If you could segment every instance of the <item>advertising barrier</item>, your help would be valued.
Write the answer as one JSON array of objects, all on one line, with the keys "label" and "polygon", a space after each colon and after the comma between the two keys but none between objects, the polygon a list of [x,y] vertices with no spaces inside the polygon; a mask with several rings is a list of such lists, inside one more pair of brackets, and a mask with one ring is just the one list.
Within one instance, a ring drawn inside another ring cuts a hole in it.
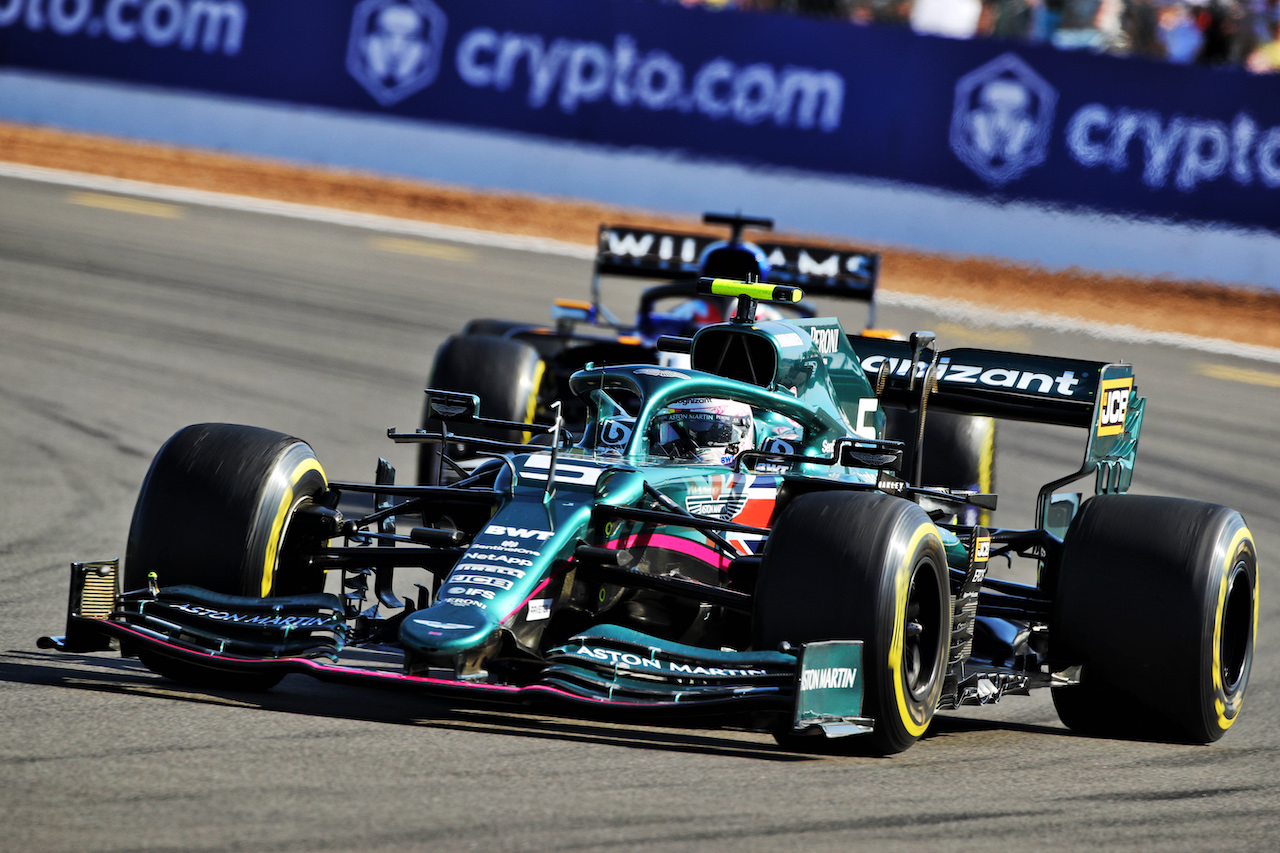
[{"label": "advertising barrier", "polygon": [[1087,54],[1008,42],[923,37],[905,30],[764,14],[713,12],[637,0],[327,0],[0,0],[0,68],[26,69],[546,137],[611,149],[643,149],[703,159],[937,188],[987,200],[1022,202],[1187,223],[1224,224],[1280,233],[1280,78]]}]

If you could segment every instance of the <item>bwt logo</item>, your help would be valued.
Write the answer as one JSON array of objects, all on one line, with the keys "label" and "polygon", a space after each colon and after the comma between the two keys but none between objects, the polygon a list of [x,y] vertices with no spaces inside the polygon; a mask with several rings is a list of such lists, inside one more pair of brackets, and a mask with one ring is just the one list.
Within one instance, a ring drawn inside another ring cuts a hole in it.
[{"label": "bwt logo", "polygon": [[1019,177],[1030,169],[1043,163],[1047,156],[1057,98],[1057,91],[1016,55],[1008,52],[962,77],[956,86],[950,134],[951,147],[960,160],[988,183],[999,186]]},{"label": "bwt logo", "polygon": [[431,0],[364,0],[355,7],[347,53],[347,70],[382,106],[390,106],[434,83],[439,71],[448,18]]}]

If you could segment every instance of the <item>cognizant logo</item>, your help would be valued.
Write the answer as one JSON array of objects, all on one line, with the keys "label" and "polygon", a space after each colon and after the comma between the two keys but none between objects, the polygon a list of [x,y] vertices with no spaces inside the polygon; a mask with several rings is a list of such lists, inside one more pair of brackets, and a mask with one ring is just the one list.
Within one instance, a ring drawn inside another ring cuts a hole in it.
[{"label": "cognizant logo", "polygon": [[33,32],[49,31],[60,36],[104,37],[119,43],[140,42],[155,48],[177,47],[184,50],[196,50],[233,56],[238,54],[242,45],[248,15],[242,0],[0,0],[0,28],[20,25]]},{"label": "cognizant logo", "polygon": [[780,69],[763,62],[740,66],[721,56],[704,63],[692,72],[679,60],[663,50],[642,51],[632,36],[619,33],[611,47],[598,42],[556,39],[548,44],[541,35],[504,32],[481,26],[463,35],[456,51],[456,70],[469,86],[505,92],[519,86],[527,86],[525,100],[530,108],[539,109],[553,103],[564,113],[573,114],[579,105],[607,100],[619,107],[701,114],[713,119],[728,119],[748,125],[770,122],[779,126],[833,132],[840,126],[845,80],[836,72],[790,66]]}]

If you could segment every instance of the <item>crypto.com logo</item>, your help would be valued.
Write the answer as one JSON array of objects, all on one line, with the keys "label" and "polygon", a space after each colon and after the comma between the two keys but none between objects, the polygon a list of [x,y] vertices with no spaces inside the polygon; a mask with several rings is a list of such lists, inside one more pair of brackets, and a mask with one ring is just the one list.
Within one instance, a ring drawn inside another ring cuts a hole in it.
[{"label": "crypto.com logo", "polygon": [[354,10],[347,52],[347,71],[383,106],[390,106],[430,85],[438,75],[448,18],[431,0],[363,0]]},{"label": "crypto.com logo", "polygon": [[957,82],[950,133],[950,144],[957,157],[987,183],[997,186],[1005,184],[1046,161],[1057,98],[1057,91],[1016,55],[1008,52],[964,76]]}]

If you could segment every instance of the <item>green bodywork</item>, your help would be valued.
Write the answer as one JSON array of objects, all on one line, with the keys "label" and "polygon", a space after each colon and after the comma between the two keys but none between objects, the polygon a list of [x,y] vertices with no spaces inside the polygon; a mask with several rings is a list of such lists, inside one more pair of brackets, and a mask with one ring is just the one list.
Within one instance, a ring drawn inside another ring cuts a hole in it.
[{"label": "green bodywork", "polygon": [[[465,672],[466,661],[493,647],[507,630],[530,645],[538,640],[537,623],[547,621],[572,592],[561,582],[564,566],[579,545],[615,544],[626,533],[670,544],[720,569],[736,554],[727,554],[702,532],[683,525],[593,522],[595,508],[639,506],[650,488],[683,508],[730,507],[735,493],[745,502],[760,494],[770,514],[755,520],[763,528],[772,523],[773,498],[788,479],[820,477],[827,481],[869,484],[876,482],[875,470],[831,464],[832,451],[838,438],[882,438],[885,419],[838,320],[827,319],[800,326],[785,321],[734,325],[730,330],[774,364],[766,381],[758,385],[703,371],[641,365],[589,368],[572,376],[570,389],[589,404],[586,434],[575,448],[514,455],[499,485],[509,495],[441,585],[436,603],[405,618],[399,635],[407,647],[433,663],[450,662]],[[782,423],[801,432],[793,443],[795,455],[815,461],[792,460],[764,474],[724,465],[692,464],[655,455],[645,425],[670,402],[692,397],[729,398],[752,405],[763,431]],[[625,445],[604,447],[597,437],[600,421],[625,409],[618,399],[638,401],[638,410],[627,413],[638,425]],[[695,337],[693,363],[709,359],[714,340],[701,353]],[[833,351],[824,355],[813,338],[818,337]]]}]

